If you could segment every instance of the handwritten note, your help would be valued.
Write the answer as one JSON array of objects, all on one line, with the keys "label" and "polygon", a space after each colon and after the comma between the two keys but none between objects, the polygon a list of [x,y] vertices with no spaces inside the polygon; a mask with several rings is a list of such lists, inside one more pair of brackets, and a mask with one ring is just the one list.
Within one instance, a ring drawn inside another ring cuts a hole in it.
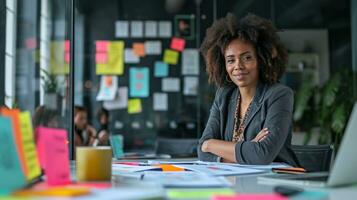
[{"label": "handwritten note", "polygon": [[132,21],[131,24],[131,37],[135,38],[139,38],[143,37],[143,22],[141,21]]},{"label": "handwritten note", "polygon": [[184,50],[185,45],[186,41],[184,39],[175,37],[173,39],[172,37],[170,48],[177,51],[181,51],[180,52]]},{"label": "handwritten note", "polygon": [[28,170],[27,180],[31,180],[41,175],[41,171],[37,154],[33,135],[33,130],[30,112],[26,111],[28,112],[21,112],[19,118],[20,116],[20,127],[22,135],[24,154]]},{"label": "handwritten note", "polygon": [[157,77],[167,77],[168,75],[169,67],[168,69],[168,64],[160,61],[156,61],[154,67],[154,76]]},{"label": "handwritten note", "polygon": [[167,93],[154,93],[153,98],[153,109],[156,111],[166,111],[168,108],[168,97]]},{"label": "handwritten note", "polygon": [[198,89],[198,77],[191,77],[188,76],[184,77],[184,88],[183,93],[184,95],[193,96],[197,95]]},{"label": "handwritten note", "polygon": [[140,113],[142,112],[142,108],[141,101],[140,99],[130,99],[128,103],[128,113],[131,114]]},{"label": "handwritten note", "polygon": [[145,37],[157,37],[157,22],[155,21],[146,21],[145,24]]},{"label": "handwritten note", "polygon": [[129,35],[129,25],[128,21],[126,21],[118,20],[117,22],[116,20],[115,27],[115,36],[118,37],[122,38],[130,36]]},{"label": "handwritten note", "polygon": [[41,127],[37,128],[37,134],[39,135],[39,139],[42,140],[43,148],[41,154],[43,155],[45,164],[45,170],[46,180],[49,185],[59,185],[68,184],[70,181],[69,160],[68,143],[67,134],[66,130]]},{"label": "handwritten note", "polygon": [[145,44],[145,50],[147,55],[161,55],[162,51],[162,46],[161,41],[146,41]]},{"label": "handwritten note", "polygon": [[145,47],[144,43],[133,43],[133,51],[136,56],[143,57],[145,56]]},{"label": "handwritten note", "polygon": [[0,175],[1,179],[0,184],[0,195],[8,193],[16,189],[18,189],[26,184],[26,178],[21,166],[20,159],[17,149],[12,127],[12,122],[10,118],[0,116]]},{"label": "handwritten note", "polygon": [[97,63],[96,66],[96,74],[99,75],[122,75],[124,71],[124,42],[122,41],[113,41],[108,44],[108,62],[103,64],[101,63]]},{"label": "handwritten note", "polygon": [[100,52],[104,53],[102,52],[107,52],[109,48],[109,41],[105,41],[104,40],[100,41],[96,41],[96,52]]},{"label": "handwritten note", "polygon": [[185,49],[182,54],[182,74],[185,75],[199,75],[199,53],[197,49]]},{"label": "handwritten note", "polygon": [[96,55],[96,63],[98,63],[103,64],[108,62],[108,57],[107,53],[103,53],[97,52]]},{"label": "handwritten note", "polygon": [[169,92],[179,92],[180,90],[180,79],[178,78],[163,78],[162,81],[162,91]]},{"label": "handwritten note", "polygon": [[166,38],[168,38],[172,36],[172,23],[169,21],[160,21],[159,24],[159,37]]},{"label": "handwritten note", "polygon": [[128,87],[119,87],[117,95],[114,100],[110,101],[104,101],[103,103],[103,107],[109,110],[119,109],[126,108],[128,104]]},{"label": "handwritten note", "polygon": [[167,49],[166,49],[164,53],[164,59],[163,57],[164,62],[168,63],[169,64],[176,65],[178,62],[179,53],[175,51]]},{"label": "handwritten note", "polygon": [[146,67],[132,67],[129,72],[130,80],[130,97],[148,97],[149,95],[149,69]]},{"label": "handwritten note", "polygon": [[125,63],[139,63],[140,59],[139,56],[135,55],[133,49],[129,48],[126,48],[125,51]]}]

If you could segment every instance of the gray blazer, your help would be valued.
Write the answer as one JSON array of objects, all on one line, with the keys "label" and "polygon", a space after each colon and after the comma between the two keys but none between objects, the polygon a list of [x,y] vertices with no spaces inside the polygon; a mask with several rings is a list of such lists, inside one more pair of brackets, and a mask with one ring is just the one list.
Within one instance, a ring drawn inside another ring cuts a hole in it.
[{"label": "gray blazer", "polygon": [[[271,85],[259,83],[257,87],[256,94],[251,105],[250,111],[246,121],[247,125],[244,131],[244,141],[238,142],[235,147],[235,151],[236,159],[239,164],[268,164],[272,162],[283,162],[294,166],[298,166],[298,162],[294,153],[291,149],[291,137],[293,105],[293,92],[290,88],[278,83]],[[218,139],[228,141],[232,141],[232,137],[234,121],[234,114],[236,107],[237,97],[239,90],[237,86],[226,86],[218,89],[211,109],[208,121],[198,145],[198,156],[200,160],[207,161],[217,161],[218,157],[211,153],[206,153],[201,151],[201,146],[204,141],[208,139]],[[270,133],[262,142],[251,142],[260,131],[260,130],[267,127]]]}]

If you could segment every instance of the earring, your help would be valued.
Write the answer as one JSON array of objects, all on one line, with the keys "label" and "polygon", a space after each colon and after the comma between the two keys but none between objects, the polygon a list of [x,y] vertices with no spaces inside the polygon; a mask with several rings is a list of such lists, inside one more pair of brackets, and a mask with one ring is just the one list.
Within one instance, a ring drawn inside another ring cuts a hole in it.
[{"label": "earring", "polygon": [[227,82],[230,83],[233,81],[229,78],[228,79],[228,75],[226,73],[226,77],[225,77]]}]

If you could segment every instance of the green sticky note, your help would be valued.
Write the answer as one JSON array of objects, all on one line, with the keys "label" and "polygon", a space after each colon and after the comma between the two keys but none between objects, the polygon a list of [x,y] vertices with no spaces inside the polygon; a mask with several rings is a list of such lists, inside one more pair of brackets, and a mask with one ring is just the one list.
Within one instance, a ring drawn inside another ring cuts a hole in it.
[{"label": "green sticky note", "polygon": [[168,189],[167,192],[167,197],[170,199],[188,199],[205,198],[210,198],[215,195],[234,195],[235,193],[232,189],[228,188],[208,188],[206,189]]},{"label": "green sticky note", "polygon": [[6,194],[14,190],[18,189],[22,187],[26,184],[26,178],[22,170],[13,135],[11,120],[8,118],[0,116],[0,175],[1,179],[0,184],[0,194]]}]

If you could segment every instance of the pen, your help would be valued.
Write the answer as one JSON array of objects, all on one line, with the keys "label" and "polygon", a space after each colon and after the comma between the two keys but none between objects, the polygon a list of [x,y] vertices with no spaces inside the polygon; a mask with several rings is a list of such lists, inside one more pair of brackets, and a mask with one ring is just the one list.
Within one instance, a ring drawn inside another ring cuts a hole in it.
[{"label": "pen", "polygon": [[140,180],[143,180],[144,178],[144,173],[140,175]]}]

